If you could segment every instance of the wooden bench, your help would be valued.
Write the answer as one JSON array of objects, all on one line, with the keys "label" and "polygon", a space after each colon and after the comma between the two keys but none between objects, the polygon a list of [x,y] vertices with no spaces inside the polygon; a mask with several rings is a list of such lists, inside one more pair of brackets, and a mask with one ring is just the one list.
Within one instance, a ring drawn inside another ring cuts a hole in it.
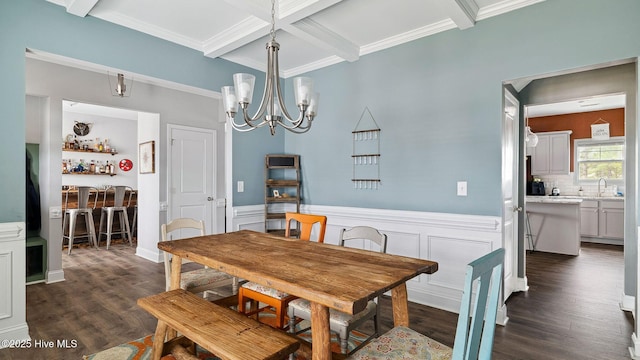
[{"label": "wooden bench", "polygon": [[[158,319],[158,323],[154,337],[152,359],[159,360],[162,355],[165,345],[164,340],[169,328],[179,332],[189,340],[205,348],[223,360],[255,360],[269,359],[280,360],[297,350],[300,345],[296,339],[285,333],[260,323],[233,310],[212,303],[194,294],[181,289],[178,289],[139,299],[137,304]],[[184,350],[181,346],[177,346],[180,352]],[[170,346],[176,347],[173,341]]]}]

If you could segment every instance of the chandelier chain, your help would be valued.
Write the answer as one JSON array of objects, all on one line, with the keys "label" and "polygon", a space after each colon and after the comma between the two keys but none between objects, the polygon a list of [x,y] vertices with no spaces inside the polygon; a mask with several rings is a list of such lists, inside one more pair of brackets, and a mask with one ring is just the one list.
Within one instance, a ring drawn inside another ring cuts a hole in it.
[{"label": "chandelier chain", "polygon": [[275,41],[275,0],[272,0],[271,15],[271,20],[272,18],[271,24],[271,28],[270,33],[272,42],[273,41]]}]

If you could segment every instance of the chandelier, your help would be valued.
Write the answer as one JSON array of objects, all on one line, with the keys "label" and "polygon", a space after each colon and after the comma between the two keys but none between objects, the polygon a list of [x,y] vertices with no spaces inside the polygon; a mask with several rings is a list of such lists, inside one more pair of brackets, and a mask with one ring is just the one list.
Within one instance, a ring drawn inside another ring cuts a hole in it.
[{"label": "chandelier", "polygon": [[[285,129],[294,133],[304,133],[309,130],[317,113],[319,95],[313,92],[313,80],[307,77],[297,77],[293,79],[295,100],[299,111],[298,117],[294,119],[287,110],[284,104],[280,84],[278,57],[279,45],[276,41],[275,34],[275,0],[271,1],[271,40],[266,44],[267,54],[267,66],[265,82],[265,87],[260,105],[256,113],[252,116],[248,115],[247,110],[252,101],[255,79],[254,75],[243,73],[233,74],[234,86],[225,86],[221,89],[224,109],[233,128],[239,131],[250,131],[268,125],[272,136],[275,134],[276,128],[279,125]],[[239,104],[242,110],[243,121],[236,123],[235,118]]]}]

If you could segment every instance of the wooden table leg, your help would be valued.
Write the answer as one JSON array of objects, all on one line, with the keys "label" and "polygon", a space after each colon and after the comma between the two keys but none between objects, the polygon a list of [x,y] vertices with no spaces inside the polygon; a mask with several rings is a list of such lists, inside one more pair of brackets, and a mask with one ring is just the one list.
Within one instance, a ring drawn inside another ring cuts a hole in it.
[{"label": "wooden table leg", "polygon": [[394,326],[409,326],[408,305],[408,298],[407,294],[406,283],[403,283],[392,289],[392,306],[393,310]]},{"label": "wooden table leg", "polygon": [[311,322],[312,344],[312,360],[332,360],[331,345],[329,315],[329,309],[325,306],[311,301]]},{"label": "wooden table leg", "polygon": [[[170,290],[180,289],[181,272],[182,260],[180,256],[173,255],[171,266]],[[167,331],[167,340],[171,340],[177,336],[177,332],[173,329],[169,328]]]},{"label": "wooden table leg", "polygon": [[182,261],[181,257],[174,255],[173,254],[173,258],[171,262],[171,273],[170,290],[175,290],[180,288],[181,272]]}]

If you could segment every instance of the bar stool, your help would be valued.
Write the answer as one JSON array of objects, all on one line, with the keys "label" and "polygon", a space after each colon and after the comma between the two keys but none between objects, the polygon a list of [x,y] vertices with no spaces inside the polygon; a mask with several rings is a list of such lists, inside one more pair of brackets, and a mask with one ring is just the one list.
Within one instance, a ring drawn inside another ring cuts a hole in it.
[{"label": "bar stool", "polygon": [[[99,244],[103,234],[106,235],[107,245],[107,250],[109,249],[111,238],[113,234],[119,234],[120,236],[128,238],[129,244],[133,246],[129,223],[128,213],[127,212],[130,205],[133,192],[132,188],[128,186],[110,186],[104,191],[103,204],[100,220],[99,231],[97,242]],[[120,226],[119,231],[114,233],[112,230],[113,220],[115,213],[118,213]],[[106,200],[108,192],[114,192],[114,206],[106,206]],[[127,190],[129,193],[128,199],[126,207],[124,205],[124,200]],[[103,222],[106,227],[106,232],[103,231]],[[106,216],[106,223],[105,220],[105,214]]]},{"label": "bar stool", "polygon": [[530,222],[529,212],[525,210],[525,236],[528,242],[529,248],[531,252],[535,252],[535,242],[534,242],[532,230]]},{"label": "bar stool", "polygon": [[138,193],[135,189],[132,193],[135,198],[135,202],[132,221],[130,227],[132,237],[136,237],[137,239],[137,224],[138,204]]},{"label": "bar stool", "polygon": [[[81,237],[88,237],[90,242],[98,249],[94,222],[93,219],[93,210],[97,206],[98,191],[95,187],[85,186],[78,186],[77,189],[77,208],[69,208],[68,202],[69,194],[72,188],[66,190],[65,203],[65,210],[63,222],[63,240],[68,238],[68,254],[70,254],[73,246],[74,238]],[[87,232],[86,235],[75,236],[75,232],[76,222],[78,215],[84,215]],[[91,195],[95,194],[92,207],[89,207],[89,203]],[[64,235],[64,230],[68,228],[68,235]]]}]

